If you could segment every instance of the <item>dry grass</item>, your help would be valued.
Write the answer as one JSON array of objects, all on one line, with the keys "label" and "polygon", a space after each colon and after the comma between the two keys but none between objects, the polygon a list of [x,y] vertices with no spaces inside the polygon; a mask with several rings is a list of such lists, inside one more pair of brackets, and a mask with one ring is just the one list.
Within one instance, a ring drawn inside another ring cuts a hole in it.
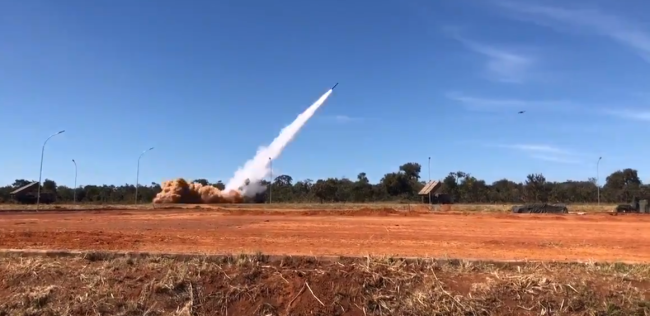
[{"label": "dry grass", "polygon": [[92,253],[84,256],[55,257],[6,255],[0,259],[1,288],[0,315],[318,315],[650,315],[650,266],[617,264],[499,263],[458,261],[406,260],[391,258],[343,258],[336,260],[296,257],[270,258],[263,255],[191,258],[147,257],[125,257],[102,253]]},{"label": "dry grass", "polygon": [[[401,203],[328,203],[324,204],[316,203],[275,203],[271,204],[217,204],[207,205],[203,204],[195,205],[182,204],[164,205],[156,204],[155,209],[176,209],[181,208],[204,209],[244,209],[279,210],[289,211],[292,210],[346,210],[369,209],[393,209],[401,211],[406,211],[430,208],[436,211],[446,211],[476,213],[485,213],[500,212],[504,213],[511,212],[512,204],[469,204],[435,205],[430,206],[416,203],[409,204]],[[110,210],[115,209],[126,210],[151,209],[155,206],[150,204],[53,204],[51,205],[40,205],[41,210]],[[613,210],[617,206],[613,204],[574,204],[568,206],[570,212],[584,212],[588,213],[599,212],[608,212]],[[36,210],[35,205],[4,204],[0,204],[0,211],[25,211]]]}]

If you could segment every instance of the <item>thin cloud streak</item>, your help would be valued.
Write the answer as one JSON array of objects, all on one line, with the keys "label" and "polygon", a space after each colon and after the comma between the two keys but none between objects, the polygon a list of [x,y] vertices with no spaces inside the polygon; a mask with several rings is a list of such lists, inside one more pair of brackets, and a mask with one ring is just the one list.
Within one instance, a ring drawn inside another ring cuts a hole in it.
[{"label": "thin cloud streak", "polygon": [[354,119],[354,118],[344,115],[338,115],[334,117],[336,121],[343,123],[353,121]]},{"label": "thin cloud streak", "polygon": [[329,119],[341,124],[345,123],[356,122],[364,121],[365,119],[366,118],[358,117],[353,117],[346,115],[334,115],[332,116],[326,116],[325,118]]},{"label": "thin cloud streak", "polygon": [[646,122],[650,121],[650,111],[646,110],[605,110],[604,113],[612,116],[624,119],[642,121],[646,121]]},{"label": "thin cloud streak", "polygon": [[516,110],[539,109],[552,109],[556,110],[561,109],[572,109],[576,107],[572,102],[564,100],[554,100],[538,101],[515,99],[495,99],[470,96],[459,93],[451,93],[447,93],[446,98],[459,102],[473,109],[480,110],[503,109]]},{"label": "thin cloud streak", "polygon": [[459,35],[457,31],[452,28],[447,28],[446,31],[449,35],[469,49],[488,58],[487,59],[485,67],[491,79],[506,83],[522,83],[528,79],[528,74],[535,62],[533,58],[520,53],[516,53],[499,47],[495,45],[484,44],[471,40],[465,38]]},{"label": "thin cloud streak", "polygon": [[515,149],[528,152],[540,152],[547,153],[564,154],[568,154],[567,151],[556,147],[547,145],[531,144],[517,144],[513,145],[503,145],[499,147]]},{"label": "thin cloud streak", "polygon": [[510,149],[525,153],[529,157],[534,159],[552,162],[568,164],[582,164],[581,160],[577,159],[579,155],[570,151],[555,146],[543,144],[502,144],[498,145],[492,145],[496,147]]},{"label": "thin cloud streak", "polygon": [[[624,45],[632,49],[647,62],[650,62],[650,34],[633,23],[622,18],[614,15],[607,14],[599,10],[591,9],[569,9],[557,7],[530,4],[526,4],[521,2],[503,1],[497,1],[496,4],[511,11],[519,14],[513,18],[521,20],[528,20],[541,25],[554,28],[561,27],[569,28],[580,27],[597,34],[607,37]],[[522,15],[528,15],[528,19]],[[564,25],[557,25],[559,23]]]},{"label": "thin cloud streak", "polygon": [[464,43],[468,48],[489,58],[486,64],[486,68],[492,75],[495,80],[507,83],[523,83],[527,78],[528,72],[534,63],[533,59],[528,57],[503,50],[490,46],[480,44],[474,42],[464,41]]},{"label": "thin cloud streak", "polygon": [[582,162],[578,160],[573,159],[560,156],[544,155],[539,154],[535,154],[530,156],[532,158],[545,161],[552,162],[567,164],[581,164]]}]

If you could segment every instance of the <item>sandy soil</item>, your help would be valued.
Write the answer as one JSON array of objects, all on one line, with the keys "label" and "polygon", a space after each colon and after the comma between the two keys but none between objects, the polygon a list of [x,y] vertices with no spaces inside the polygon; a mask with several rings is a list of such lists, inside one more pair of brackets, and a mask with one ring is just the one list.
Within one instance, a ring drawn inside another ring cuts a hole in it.
[{"label": "sandy soil", "polygon": [[356,211],[354,216],[346,216],[344,211],[319,212],[315,211],[296,212],[250,211],[171,210],[152,211],[98,211],[76,212],[8,213],[0,215],[0,248],[157,251],[196,253],[251,253],[305,255],[380,255],[415,256],[510,260],[591,260],[641,262],[650,262],[650,216],[636,215],[615,216],[605,215],[534,215],[490,214],[465,215],[461,214],[404,214],[388,210],[380,211]]}]

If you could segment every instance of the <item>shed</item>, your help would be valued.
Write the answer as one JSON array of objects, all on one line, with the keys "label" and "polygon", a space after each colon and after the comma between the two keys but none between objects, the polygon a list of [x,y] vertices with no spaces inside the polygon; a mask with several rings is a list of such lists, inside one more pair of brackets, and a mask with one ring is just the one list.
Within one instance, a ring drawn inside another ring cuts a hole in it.
[{"label": "shed", "polygon": [[[35,204],[38,200],[38,192],[39,182],[35,181],[30,183],[11,192],[10,191],[10,196],[17,202],[25,204]],[[46,204],[53,203],[56,199],[56,194],[52,192],[40,192],[40,202]]]},{"label": "shed", "polygon": [[432,180],[425,184],[425,185],[418,193],[419,196],[421,196],[422,203],[433,204],[444,204],[451,203],[450,197],[446,194],[441,194],[437,193],[442,186],[441,182],[436,180]]},{"label": "shed", "polygon": [[10,195],[13,197],[20,196],[34,191],[37,190],[39,182],[35,181],[34,181],[11,192],[10,191]]}]

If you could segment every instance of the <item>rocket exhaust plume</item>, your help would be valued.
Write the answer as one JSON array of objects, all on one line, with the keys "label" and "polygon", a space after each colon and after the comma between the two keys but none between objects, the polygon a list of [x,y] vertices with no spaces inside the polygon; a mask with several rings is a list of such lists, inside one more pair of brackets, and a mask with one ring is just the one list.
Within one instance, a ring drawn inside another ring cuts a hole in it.
[{"label": "rocket exhaust plume", "polygon": [[[245,163],[245,165],[237,170],[232,178],[226,184],[224,192],[235,191],[242,188],[244,195],[251,196],[265,189],[259,185],[260,180],[264,179],[270,172],[269,166],[270,160],[273,160],[280,156],[285,147],[293,140],[296,135],[308,120],[313,116],[315,112],[327,99],[331,94],[337,83],[301,114],[290,124],[281,130],[279,134],[268,147],[260,147],[254,157]],[[249,185],[245,185],[249,179]]]}]

